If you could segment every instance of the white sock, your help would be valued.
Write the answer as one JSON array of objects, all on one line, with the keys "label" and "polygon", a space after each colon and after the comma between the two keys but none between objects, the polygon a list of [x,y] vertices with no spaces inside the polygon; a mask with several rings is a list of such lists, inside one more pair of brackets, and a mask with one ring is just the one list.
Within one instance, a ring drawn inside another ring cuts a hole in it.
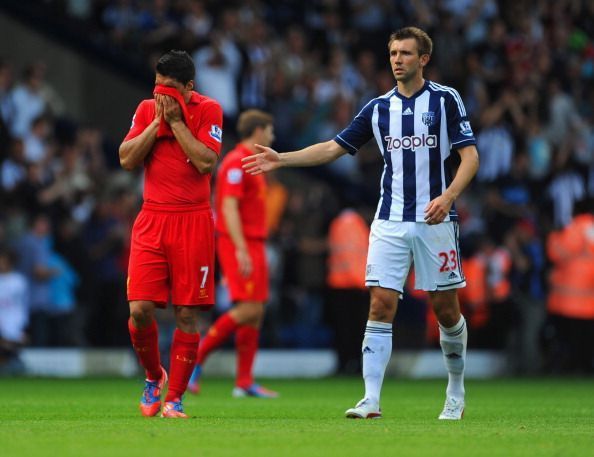
[{"label": "white sock", "polygon": [[464,383],[464,373],[468,333],[465,320],[461,315],[459,322],[452,327],[446,328],[439,324],[440,338],[440,343],[444,357],[444,361],[448,372],[448,383],[446,391],[446,396],[458,399],[464,399],[465,394]]},{"label": "white sock", "polygon": [[386,323],[374,321],[367,321],[367,324],[362,345],[363,369],[363,375],[365,386],[365,397],[379,404],[381,389],[386,368],[391,356],[392,344],[392,323]]}]

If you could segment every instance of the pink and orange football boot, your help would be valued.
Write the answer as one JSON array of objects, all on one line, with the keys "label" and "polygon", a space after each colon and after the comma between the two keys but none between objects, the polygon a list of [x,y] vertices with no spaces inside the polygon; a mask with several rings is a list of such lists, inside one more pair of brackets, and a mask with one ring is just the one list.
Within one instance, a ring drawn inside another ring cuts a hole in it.
[{"label": "pink and orange football boot", "polygon": [[182,402],[180,397],[172,401],[167,401],[165,402],[161,416],[165,418],[181,418],[186,419],[190,416],[184,413]]},{"label": "pink and orange football boot", "polygon": [[161,393],[167,384],[168,376],[164,368],[161,366],[162,375],[159,380],[154,381],[146,379],[145,382],[145,386],[140,403],[140,409],[143,416],[148,417],[153,417],[157,415],[161,408]]}]

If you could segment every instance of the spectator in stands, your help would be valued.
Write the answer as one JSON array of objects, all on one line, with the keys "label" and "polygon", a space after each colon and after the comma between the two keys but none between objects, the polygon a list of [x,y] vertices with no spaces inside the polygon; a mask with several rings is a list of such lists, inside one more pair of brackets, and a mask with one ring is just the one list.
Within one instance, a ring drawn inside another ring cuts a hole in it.
[{"label": "spectator in stands", "polygon": [[512,327],[510,350],[510,359],[512,372],[520,374],[537,374],[542,367],[542,355],[540,345],[540,338],[542,333],[546,312],[545,308],[546,288],[544,282],[545,254],[542,239],[533,221],[526,217],[515,224],[506,234],[504,243],[511,256],[512,266],[510,277],[513,299],[516,306],[517,314],[515,319],[516,325]]},{"label": "spectator in stands", "polygon": [[187,7],[187,12],[183,18],[182,21],[184,28],[193,36],[194,40],[199,41],[206,40],[212,28],[213,19],[206,7],[205,0],[193,0],[187,2],[186,9]]},{"label": "spectator in stands", "polygon": [[231,39],[225,36],[219,31],[213,31],[210,35],[209,44],[197,50],[192,56],[196,65],[197,71],[195,79],[196,83],[196,88],[199,92],[219,101],[224,112],[224,124],[227,130],[236,124],[236,118],[240,109],[238,89],[238,83],[242,66],[242,58],[237,44]]},{"label": "spectator in stands", "polygon": [[545,196],[552,202],[553,212],[553,226],[557,229],[565,227],[571,222],[574,206],[576,202],[586,197],[586,183],[582,175],[579,171],[572,157],[568,147],[564,147],[557,151],[553,163],[552,169],[555,170],[546,190]]},{"label": "spectator in stands", "polygon": [[0,129],[2,143],[3,145],[8,133],[8,128],[12,123],[15,108],[10,93],[13,81],[13,74],[12,65],[8,62],[0,59]]},{"label": "spectator in stands", "polygon": [[45,113],[48,108],[46,101],[42,96],[41,91],[43,80],[43,75],[35,64],[30,64],[24,69],[22,81],[10,92],[11,103],[14,107],[14,114],[9,123],[10,133],[17,138],[25,138],[29,132],[34,119]]},{"label": "spectator in stands", "polygon": [[43,166],[47,166],[50,158],[51,158],[49,141],[51,125],[49,119],[42,114],[31,121],[31,127],[29,131],[24,137],[24,157],[27,162],[39,163]]},{"label": "spectator in stands", "polygon": [[[92,345],[111,346],[126,345],[129,340],[126,325],[120,325],[125,321],[128,312],[123,294],[125,278],[121,269],[120,254],[123,248],[126,237],[125,231],[126,227],[116,216],[114,196],[104,196],[98,201],[90,218],[85,225],[83,231],[83,238],[89,254],[90,264],[93,274],[91,283],[86,285],[93,291],[90,298],[89,321],[90,327],[86,333]],[[118,308],[117,303],[123,304]],[[106,303],[113,304],[106,307]]]},{"label": "spectator in stands", "polygon": [[23,366],[19,356],[20,347],[26,342],[27,338],[25,331],[28,321],[28,298],[29,291],[26,278],[20,273],[14,270],[15,254],[2,246],[0,250],[0,374],[20,374],[23,370]]},{"label": "spectator in stands", "polygon": [[30,292],[30,325],[31,343],[35,346],[47,346],[50,341],[49,313],[52,307],[51,299],[50,280],[58,273],[51,267],[50,258],[52,253],[51,246],[51,226],[50,219],[42,213],[34,216],[30,225],[30,230],[18,239],[14,247],[15,251],[19,253],[17,268],[27,279]]},{"label": "spectator in stands", "polygon": [[129,45],[130,38],[134,30],[138,29],[138,11],[133,0],[114,0],[106,7],[102,14],[102,22],[103,26],[107,27],[110,37],[114,43],[125,48]]},{"label": "spectator in stands", "polygon": [[81,342],[81,328],[76,326],[75,313],[77,303],[75,291],[79,284],[79,276],[65,258],[56,252],[52,250],[49,260],[48,265],[55,273],[49,281],[51,307],[48,311],[48,325],[52,331],[52,337],[49,344],[53,346],[66,346],[79,345]]},{"label": "spectator in stands", "polygon": [[18,185],[26,179],[26,174],[27,174],[23,143],[22,139],[12,139],[7,147],[8,155],[2,163],[0,167],[0,183],[3,191],[9,192],[15,189]]}]

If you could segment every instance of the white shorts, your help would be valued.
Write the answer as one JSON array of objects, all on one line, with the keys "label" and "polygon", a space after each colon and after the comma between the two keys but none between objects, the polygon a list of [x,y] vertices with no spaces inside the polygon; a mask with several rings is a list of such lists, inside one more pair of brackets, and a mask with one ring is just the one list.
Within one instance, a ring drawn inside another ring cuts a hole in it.
[{"label": "white shorts", "polygon": [[385,220],[374,220],[371,227],[366,273],[366,286],[378,286],[395,290],[402,293],[411,264],[414,260],[415,270],[415,288],[427,291],[445,290],[465,287],[466,283],[460,262],[460,255],[458,239],[458,223],[453,221],[432,225],[420,222],[401,222]]}]

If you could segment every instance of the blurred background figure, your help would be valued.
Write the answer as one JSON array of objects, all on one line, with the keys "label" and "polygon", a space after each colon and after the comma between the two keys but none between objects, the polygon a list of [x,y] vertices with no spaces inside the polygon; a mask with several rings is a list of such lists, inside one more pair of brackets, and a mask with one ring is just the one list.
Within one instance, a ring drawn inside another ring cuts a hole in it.
[{"label": "blurred background figure", "polygon": [[547,239],[547,254],[554,266],[549,277],[550,287],[547,303],[550,321],[550,331],[554,333],[554,339],[550,340],[550,349],[548,362],[553,372],[594,373],[594,201],[590,199],[576,204],[575,215],[569,224],[561,231],[552,232]]},{"label": "blurred background figure", "polygon": [[366,208],[361,212],[347,206],[330,223],[328,238],[328,270],[327,274],[328,300],[327,304],[331,325],[334,335],[334,348],[338,356],[338,364],[337,373],[341,374],[352,375],[361,373],[361,343],[355,336],[360,334],[364,331],[367,319],[369,298],[365,282],[365,272],[369,239],[369,217],[373,210]]},{"label": "blurred background figure", "polygon": [[53,319],[53,307],[50,281],[58,272],[51,264],[52,249],[51,244],[51,228],[50,221],[47,215],[40,213],[31,220],[29,230],[16,241],[14,248],[19,254],[17,266],[17,270],[26,277],[29,286],[30,296],[29,302],[30,316],[30,326],[31,344],[35,346],[49,346],[57,339],[59,339],[61,334],[59,321]]},{"label": "blurred background figure", "polygon": [[20,348],[27,343],[26,329],[28,322],[28,300],[29,290],[26,278],[14,269],[15,253],[0,245],[0,374],[21,374],[24,370],[24,366],[19,357]]}]

